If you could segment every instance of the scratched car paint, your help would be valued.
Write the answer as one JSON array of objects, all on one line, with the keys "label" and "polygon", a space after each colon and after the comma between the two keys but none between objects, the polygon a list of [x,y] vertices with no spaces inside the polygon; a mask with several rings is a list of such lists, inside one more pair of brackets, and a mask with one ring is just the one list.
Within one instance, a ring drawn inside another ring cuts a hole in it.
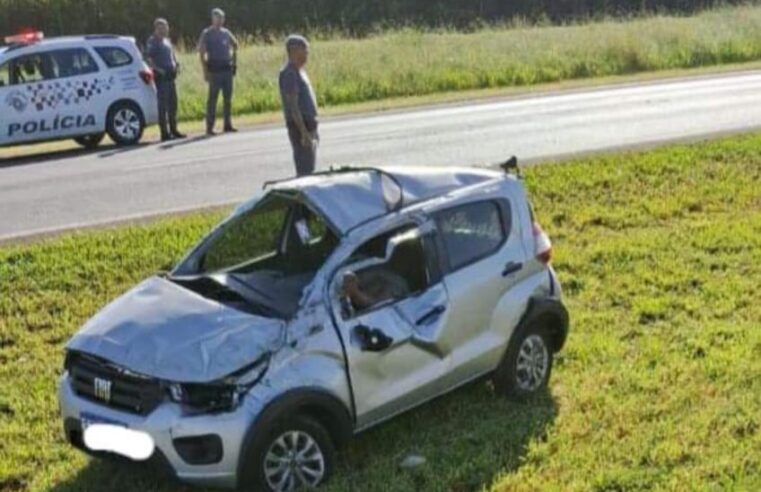
[{"label": "scratched car paint", "polygon": [[59,393],[66,438],[89,453],[82,439],[82,421],[116,422],[150,436],[156,447],[151,459],[168,467],[179,479],[192,483],[249,490],[292,490],[317,486],[330,478],[336,451],[355,434],[483,375],[492,376],[496,393],[523,399],[542,391],[549,381],[554,353],[562,348],[568,331],[568,315],[562,303],[560,287],[550,263],[551,245],[534,216],[513,160],[504,172],[477,168],[346,168],[271,184],[208,234],[170,273],[149,278],[97,313],[69,342]]}]

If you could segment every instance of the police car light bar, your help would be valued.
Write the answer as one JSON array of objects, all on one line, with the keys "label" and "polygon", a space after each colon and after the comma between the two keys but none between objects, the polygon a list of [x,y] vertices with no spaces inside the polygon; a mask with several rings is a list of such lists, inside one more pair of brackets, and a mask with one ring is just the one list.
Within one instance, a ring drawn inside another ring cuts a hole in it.
[{"label": "police car light bar", "polygon": [[4,40],[6,44],[28,44],[38,42],[44,40],[44,33],[40,31],[33,31],[31,32],[26,32],[19,34],[5,37]]}]

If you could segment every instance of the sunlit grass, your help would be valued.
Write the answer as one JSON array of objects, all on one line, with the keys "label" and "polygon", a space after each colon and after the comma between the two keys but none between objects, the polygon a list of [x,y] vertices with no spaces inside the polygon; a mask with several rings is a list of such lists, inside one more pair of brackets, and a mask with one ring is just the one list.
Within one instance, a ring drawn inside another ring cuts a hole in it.
[{"label": "sunlit grass", "polygon": [[[519,406],[496,397],[486,383],[476,383],[415,410],[359,437],[339,458],[337,473],[327,491],[607,490],[761,490],[761,142],[760,135],[579,160],[564,164],[533,167],[525,171],[539,220],[555,241],[556,261],[573,323],[568,343],[558,358],[547,396]],[[37,244],[0,248],[0,490],[111,491],[133,492],[187,490],[136,468],[89,460],[63,442],[54,386],[62,365],[63,345],[82,323],[108,301],[153,272],[168,267],[219,218],[220,214],[200,214],[151,224],[70,235]],[[428,463],[412,470],[401,470],[398,463],[409,453],[423,454]]]},{"label": "sunlit grass", "polygon": [[[655,17],[631,20],[619,20],[567,26],[520,26],[489,27],[472,33],[443,30],[428,32],[412,29],[392,31],[359,40],[337,38],[315,41],[309,71],[316,88],[320,104],[329,106],[403,96],[423,95],[451,91],[528,85],[565,80],[761,60],[761,6],[748,6],[704,12],[692,17]],[[280,104],[276,83],[278,71],[285,59],[282,45],[251,45],[241,51],[234,104],[235,113],[256,113],[277,110]],[[180,77],[181,113],[184,119],[200,119],[205,111],[205,89],[197,56],[191,53],[182,55],[184,74]]]}]

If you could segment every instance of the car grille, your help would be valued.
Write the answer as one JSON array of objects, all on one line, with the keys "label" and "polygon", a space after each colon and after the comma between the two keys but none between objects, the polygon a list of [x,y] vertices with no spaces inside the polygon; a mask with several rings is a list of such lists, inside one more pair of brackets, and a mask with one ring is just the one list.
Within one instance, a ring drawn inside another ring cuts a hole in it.
[{"label": "car grille", "polygon": [[105,406],[141,415],[146,415],[152,412],[161,402],[164,398],[165,393],[160,380],[132,373],[102,359],[88,355],[74,352],[70,352],[67,356],[66,366],[72,387],[77,395]]}]

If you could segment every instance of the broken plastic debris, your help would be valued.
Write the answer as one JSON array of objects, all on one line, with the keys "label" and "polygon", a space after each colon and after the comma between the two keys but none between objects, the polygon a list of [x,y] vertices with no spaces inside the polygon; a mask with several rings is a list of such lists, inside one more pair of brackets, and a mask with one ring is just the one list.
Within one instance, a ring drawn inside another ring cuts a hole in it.
[{"label": "broken plastic debris", "polygon": [[415,454],[410,454],[404,458],[400,465],[403,468],[413,468],[425,464],[427,460],[423,456]]}]

